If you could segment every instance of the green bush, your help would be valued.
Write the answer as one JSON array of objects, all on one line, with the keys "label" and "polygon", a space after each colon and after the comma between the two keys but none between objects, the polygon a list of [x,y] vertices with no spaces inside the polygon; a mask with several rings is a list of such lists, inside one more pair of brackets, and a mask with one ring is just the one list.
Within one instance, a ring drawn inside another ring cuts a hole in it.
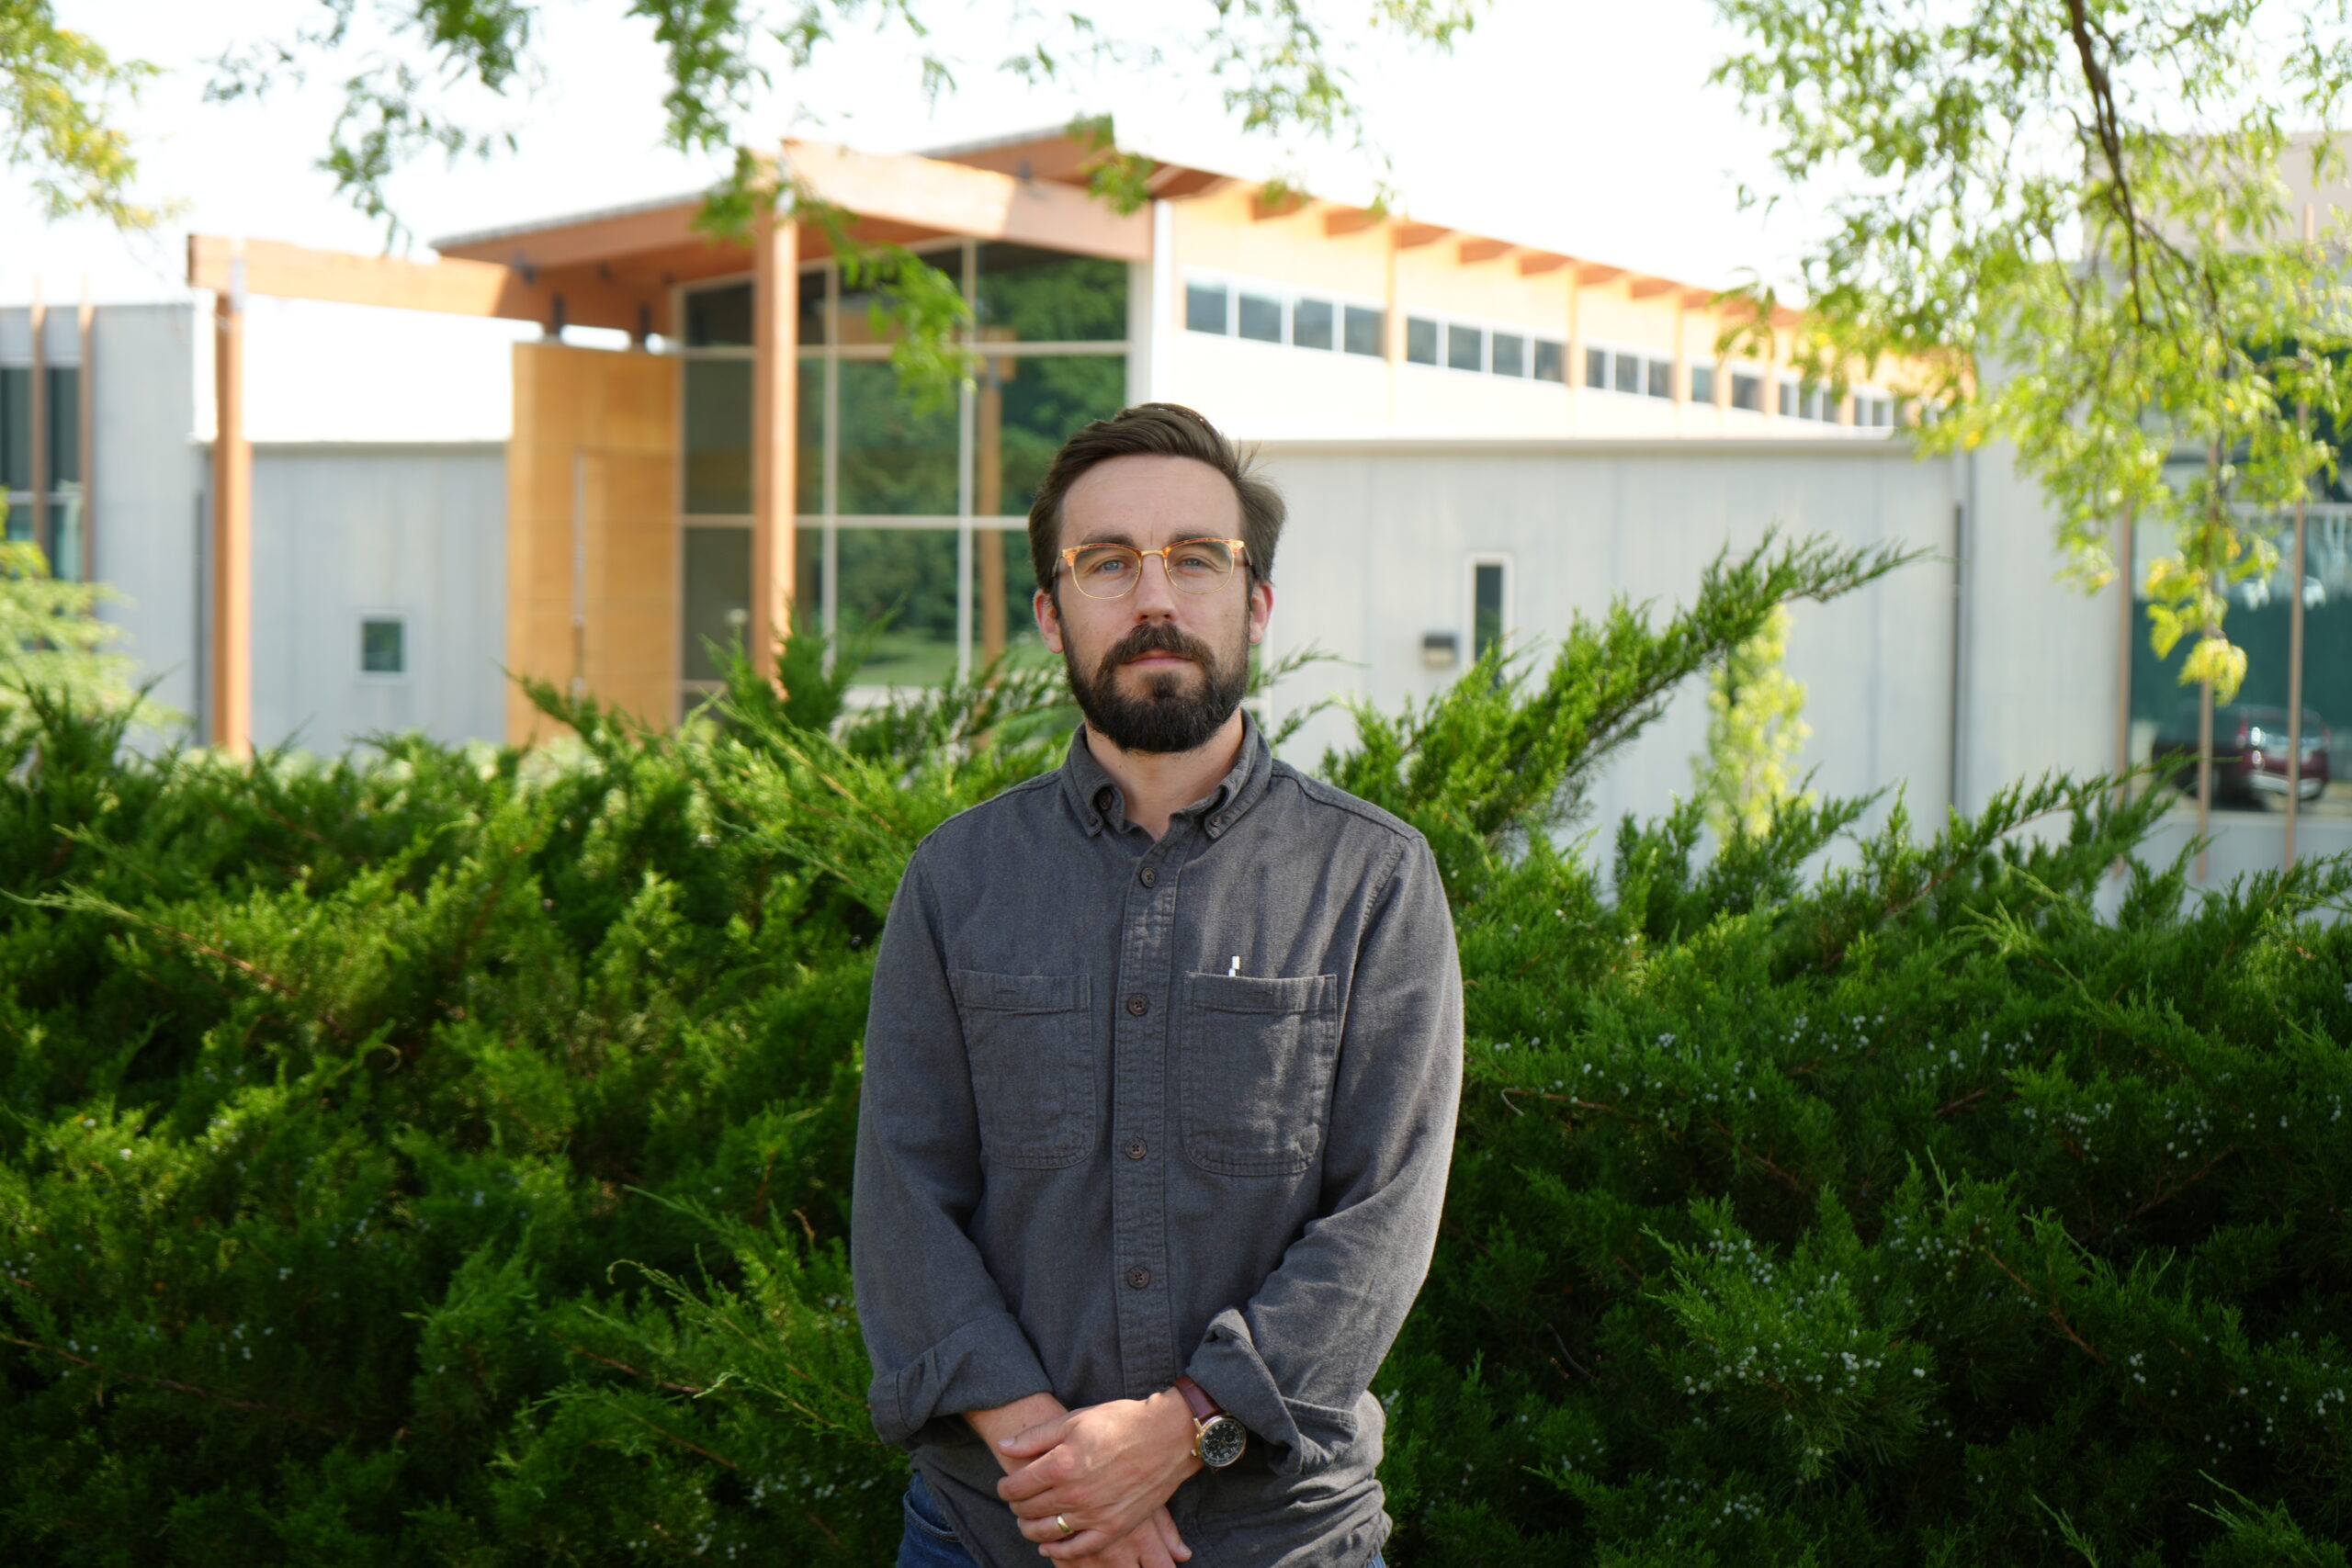
[{"label": "green bush", "polygon": [[[789,700],[742,669],[707,717],[670,737],[539,692],[581,739],[530,753],[452,750],[401,738],[334,763],[125,755],[119,727],[36,694],[0,738],[0,1539],[21,1563],[888,1562],[904,1462],[871,1438],[842,1241],[869,946],[907,852],[939,819],[1057,761],[1065,733],[1049,675],[1013,674],[851,718],[802,644],[786,651]],[[2347,1424],[2352,955],[2344,866],[2312,865],[2199,901],[2176,865],[2134,858],[2155,808],[2059,781],[2021,789],[1918,841],[1900,810],[1862,836],[1863,802],[1788,805],[1765,831],[1705,853],[1696,808],[1620,828],[1605,867],[1560,848],[1592,773],[1679,682],[1755,635],[1780,603],[1842,592],[1896,564],[1804,546],[1716,564],[1690,608],[1658,624],[1632,606],[1571,627],[1544,669],[1498,657],[1425,707],[1357,716],[1356,743],[1320,771],[1429,832],[1454,897],[1468,998],[1469,1072],[1448,1215],[1429,1286],[1376,1387],[1390,1407],[1394,1561],[1532,1563],[2344,1562]],[[2120,909],[2092,911],[2120,862]]]}]

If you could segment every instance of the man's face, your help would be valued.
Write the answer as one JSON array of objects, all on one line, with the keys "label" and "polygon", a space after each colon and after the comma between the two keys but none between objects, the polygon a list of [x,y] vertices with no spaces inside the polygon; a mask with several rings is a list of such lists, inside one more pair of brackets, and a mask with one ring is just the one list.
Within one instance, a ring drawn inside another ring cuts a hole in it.
[{"label": "man's face", "polygon": [[[1262,640],[1272,604],[1271,586],[1252,582],[1245,561],[1206,593],[1181,592],[1170,582],[1160,558],[1147,558],[1132,589],[1121,599],[1093,599],[1081,593],[1063,568],[1055,596],[1039,591],[1033,604],[1046,646],[1063,654],[1072,692],[1092,729],[1125,750],[1166,753],[1192,750],[1206,743],[1234,713],[1248,681],[1248,649]],[[1118,543],[1150,551],[1182,539],[1241,537],[1239,498],[1223,475],[1204,463],[1177,457],[1129,456],[1104,460],[1083,473],[1063,498],[1060,545],[1065,547],[1095,542]]]}]

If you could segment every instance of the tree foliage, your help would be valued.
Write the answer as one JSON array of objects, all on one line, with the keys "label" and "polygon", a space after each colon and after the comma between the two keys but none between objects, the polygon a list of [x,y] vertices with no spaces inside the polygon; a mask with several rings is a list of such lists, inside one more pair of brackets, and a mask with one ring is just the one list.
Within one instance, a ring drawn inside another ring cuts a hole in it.
[{"label": "tree foliage", "polygon": [[[2341,214],[2318,212],[2323,228],[2308,242],[2286,176],[2335,177],[2346,167],[2335,138],[2352,84],[2352,13],[2341,0],[2290,5],[2253,0],[1963,0],[1912,6],[1877,0],[1717,0],[1744,43],[1717,71],[1771,131],[1778,190],[1817,199],[1824,228],[1801,265],[1808,313],[1802,358],[1826,380],[1889,355],[1922,367],[1926,401],[1945,415],[1920,434],[1929,452],[2007,439],[2051,501],[2072,570],[2088,586],[2109,580],[2119,518],[2169,522],[2177,551],[2150,572],[2152,637],[2166,650],[2187,632],[2200,637],[2182,673],[2233,694],[2245,663],[2222,628],[2230,584],[2275,570],[2278,554],[2267,530],[2232,508],[2281,506],[2335,472],[2337,450],[2313,434],[2352,412],[2352,316]],[[2165,471],[2184,453],[2200,465],[2188,476]]]},{"label": "tree foliage", "polygon": [[138,164],[126,134],[111,122],[154,68],[136,59],[118,59],[94,39],[58,25],[51,0],[0,0],[0,162],[28,171],[37,200],[53,220],[82,211],[95,213],[126,228],[145,227],[156,215],[132,197]]},{"label": "tree foliage", "polygon": [[1736,648],[1709,676],[1707,700],[1709,721],[1705,752],[1692,760],[1695,797],[1701,802],[1706,825],[1721,839],[1762,833],[1780,808],[1800,795],[1791,764],[1812,731],[1802,716],[1806,688],[1785,672],[1784,661],[1789,614],[1783,606],[1757,635]]},{"label": "tree foliage", "polygon": [[[878,1562],[892,1551],[904,1461],[872,1439],[844,1253],[861,1032],[874,936],[911,845],[945,816],[1057,761],[1067,719],[1050,677],[1011,672],[854,715],[814,646],[786,648],[790,696],[742,666],[707,716],[670,735],[540,689],[578,740],[534,751],[451,750],[405,737],[335,762],[128,754],[121,726],[41,697],[0,723],[0,1535],[25,1564]],[[1661,619],[1625,605],[1569,631],[1539,676],[1471,680],[1403,718],[1370,715],[1325,768],[1408,815],[1440,845],[1462,942],[1469,1041],[1464,1116],[1436,1267],[1377,1389],[1388,1407],[1394,1560],[1538,1563],[2329,1562],[2346,1525],[2352,1251],[2343,1242],[2352,926],[2312,921],[2352,886],[2346,867],[2310,864],[2197,904],[2176,864],[2135,865],[2110,918],[2093,900],[2151,819],[2094,782],[2022,786],[1923,839],[1900,814],[1857,840],[1863,802],[1794,803],[1702,861],[1698,806],[1620,828],[1603,864],[1542,833],[1674,683],[1757,637],[1783,601],[1864,581],[1885,559],[1802,545],[1717,563],[1690,607]]]}]

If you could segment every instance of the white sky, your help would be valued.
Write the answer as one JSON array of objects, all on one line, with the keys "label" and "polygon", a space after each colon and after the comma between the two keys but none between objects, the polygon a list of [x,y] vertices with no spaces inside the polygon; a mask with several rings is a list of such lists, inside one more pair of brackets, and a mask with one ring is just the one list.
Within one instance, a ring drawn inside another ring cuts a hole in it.
[{"label": "white sky", "polygon": [[[1639,6],[1585,0],[1497,0],[1476,30],[1449,57],[1383,49],[1363,60],[1361,104],[1392,159],[1404,206],[1418,216],[1702,283],[1726,284],[1746,268],[1780,272],[1803,233],[1787,207],[1770,222],[1736,208],[1736,178],[1761,173],[1763,141],[1706,74],[1728,44],[1705,0],[1651,0]],[[240,0],[232,7],[164,0],[60,0],[61,19],[110,49],[165,68],[125,121],[140,145],[143,196],[183,204],[153,234],[124,237],[101,223],[44,221],[21,172],[0,169],[0,302],[23,302],[38,278],[52,302],[75,298],[86,275],[98,300],[184,299],[184,237],[190,230],[376,253],[383,233],[334,196],[331,178],[318,169],[337,100],[323,85],[292,85],[258,105],[201,102],[222,15],[235,15],[250,41],[325,14],[318,0]],[[1014,0],[933,0],[936,45],[966,59],[955,95],[927,108],[906,37],[852,38],[767,96],[747,130],[763,141],[795,130],[877,151],[909,150],[1054,126],[1078,113],[1116,109],[1123,139],[1179,160],[1247,175],[1287,168],[1317,191],[1343,197],[1367,186],[1372,165],[1355,152],[1277,147],[1234,130],[1203,67],[1170,39],[1164,66],[1037,90],[994,71]],[[621,0],[547,0],[541,19],[539,86],[493,111],[518,130],[520,148],[490,163],[426,161],[397,181],[394,202],[420,246],[430,237],[692,191],[710,183],[719,164],[660,148],[662,63],[648,24],[623,18]],[[252,332],[249,421],[256,440],[501,438],[507,430],[505,343],[530,326],[257,299]],[[1088,8],[1100,17],[1180,18],[1208,0],[1107,0]],[[1334,16],[1370,8],[1335,0]]]}]

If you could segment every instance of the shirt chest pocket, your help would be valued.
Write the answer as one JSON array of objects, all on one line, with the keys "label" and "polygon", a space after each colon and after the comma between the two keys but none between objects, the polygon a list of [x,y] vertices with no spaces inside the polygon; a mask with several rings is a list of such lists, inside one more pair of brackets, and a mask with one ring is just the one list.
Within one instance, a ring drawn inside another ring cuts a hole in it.
[{"label": "shirt chest pocket", "polygon": [[1088,976],[1020,976],[956,969],[949,976],[967,1049],[984,1160],[1014,1168],[1048,1169],[1077,1164],[1091,1153],[1096,1135],[1097,1077]]},{"label": "shirt chest pocket", "polygon": [[1182,1126],[1186,1155],[1199,1168],[1226,1176],[1293,1175],[1307,1169],[1322,1148],[1339,1038],[1337,976],[1258,977],[1193,973],[1185,976],[1180,1041]]}]

